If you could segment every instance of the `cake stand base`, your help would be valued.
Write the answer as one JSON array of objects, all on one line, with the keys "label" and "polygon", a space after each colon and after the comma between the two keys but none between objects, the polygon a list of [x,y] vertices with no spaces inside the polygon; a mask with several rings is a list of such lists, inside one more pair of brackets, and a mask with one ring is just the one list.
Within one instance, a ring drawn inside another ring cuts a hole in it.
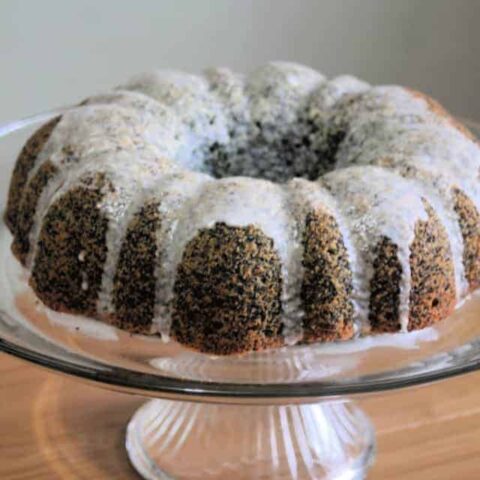
[{"label": "cake stand base", "polygon": [[372,463],[375,452],[375,432],[368,418],[354,403],[344,400],[328,401],[304,405],[270,406],[194,403],[164,400],[152,400],[144,404],[133,416],[127,428],[126,446],[130,460],[136,470],[147,480],[186,479],[333,479],[349,480],[365,478],[367,469]]}]

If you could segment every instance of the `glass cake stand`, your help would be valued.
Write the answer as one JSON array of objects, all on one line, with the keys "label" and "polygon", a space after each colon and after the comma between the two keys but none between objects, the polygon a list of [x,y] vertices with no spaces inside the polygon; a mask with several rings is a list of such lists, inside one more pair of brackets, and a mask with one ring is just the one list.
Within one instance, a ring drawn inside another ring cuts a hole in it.
[{"label": "glass cake stand", "polygon": [[[240,356],[218,357],[195,353],[174,343],[126,333],[90,319],[60,314],[50,311],[37,301],[25,281],[25,274],[10,252],[11,236],[3,225],[0,229],[0,350],[41,366],[113,389],[152,398],[134,414],[128,425],[126,437],[126,450],[133,466],[145,479],[254,479],[363,479],[375,456],[375,432],[368,418],[352,400],[361,394],[370,394],[422,384],[473,371],[480,367],[480,295],[475,294],[447,320],[434,327],[406,335],[393,334],[361,339],[342,344],[298,346]],[[0,152],[3,171],[9,171],[24,141],[42,123],[63,110],[57,110],[0,127]],[[5,198],[9,175],[4,175],[0,187]],[[478,133],[478,126],[469,124]]]}]

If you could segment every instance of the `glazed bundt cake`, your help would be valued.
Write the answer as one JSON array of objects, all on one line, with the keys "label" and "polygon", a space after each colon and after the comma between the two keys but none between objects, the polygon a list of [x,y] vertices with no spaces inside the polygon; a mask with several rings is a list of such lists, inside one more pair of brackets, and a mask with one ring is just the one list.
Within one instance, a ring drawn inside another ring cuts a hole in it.
[{"label": "glazed bundt cake", "polygon": [[379,332],[405,332],[426,327],[448,316],[461,299],[480,284],[480,149],[471,133],[428,96],[399,86],[373,87],[351,76],[328,79],[312,69],[291,63],[271,63],[245,77],[219,67],[197,76],[165,70],[142,75],[108,93],[90,98],[47,123],[31,137],[20,154],[13,173],[5,219],[13,235],[13,252],[29,273],[30,283],[40,300],[54,310],[87,315],[135,333],[161,335],[203,352],[226,355],[299,343],[336,341]]}]

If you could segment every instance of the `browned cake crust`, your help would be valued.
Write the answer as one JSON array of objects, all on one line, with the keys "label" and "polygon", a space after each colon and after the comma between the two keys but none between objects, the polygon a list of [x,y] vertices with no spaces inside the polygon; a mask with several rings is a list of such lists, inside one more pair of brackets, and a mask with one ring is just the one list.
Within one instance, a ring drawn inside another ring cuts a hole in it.
[{"label": "browned cake crust", "polygon": [[304,342],[329,341],[352,338],[354,332],[353,323],[353,307],[350,300],[350,296],[352,289],[352,277],[348,260],[348,256],[338,224],[333,216],[320,211],[309,212],[306,218],[303,240],[304,248],[303,265],[305,270],[301,294],[305,315],[303,320]]},{"label": "browned cake crust", "polygon": [[428,95],[413,89],[407,89],[413,96],[421,99],[425,101],[430,109],[433,113],[449,122],[452,126],[458,130],[468,138],[471,140],[476,142],[477,140],[475,136],[463,123],[458,120],[453,116],[437,101]]},{"label": "browned cake crust", "polygon": [[392,332],[399,331],[401,326],[399,319],[400,291],[400,284],[402,276],[402,267],[398,257],[398,246],[392,242],[389,238],[385,237],[379,241],[374,250],[375,259],[373,263],[373,268],[374,272],[370,284],[369,319],[371,326],[371,330],[375,332]]},{"label": "browned cake crust", "polygon": [[28,176],[34,165],[38,155],[49,138],[53,130],[62,117],[59,116],[46,123],[31,136],[24,146],[16,162],[12,176],[9,190],[7,207],[5,215],[5,220],[10,229],[14,230],[17,223],[17,216],[19,205]]},{"label": "browned cake crust", "polygon": [[58,168],[49,161],[45,161],[40,167],[26,187],[24,195],[20,203],[20,207],[17,214],[14,241],[12,245],[12,250],[19,260],[24,264],[30,249],[30,231],[33,226],[34,218],[40,196],[48,184],[58,172]]},{"label": "browned cake crust", "polygon": [[48,306],[55,310],[86,314],[95,316],[97,299],[101,284],[103,268],[107,251],[105,240],[108,225],[108,221],[96,206],[103,197],[103,192],[109,185],[104,175],[96,173],[82,179],[82,185],[74,187],[58,199],[49,209],[44,219],[37,247],[37,251],[31,279],[31,284],[40,299]]},{"label": "browned cake crust", "polygon": [[480,286],[480,215],[472,201],[459,189],[454,189],[455,205],[455,210],[459,218],[459,223],[464,243],[463,262],[465,270],[465,274],[470,286],[470,289],[473,290]]},{"label": "browned cake crust", "polygon": [[428,217],[427,221],[418,221],[415,227],[415,237],[411,247],[410,261],[411,271],[411,286],[409,319],[408,330],[416,330],[433,324],[449,315],[454,309],[456,300],[454,268],[447,234],[445,230],[431,206],[426,202],[424,202]]},{"label": "browned cake crust", "polygon": [[114,278],[113,299],[115,314],[111,321],[116,325],[135,333],[149,333],[154,314],[156,285],[155,276],[155,267],[157,259],[157,249],[156,232],[160,225],[160,217],[158,211],[158,204],[155,200],[143,206],[130,223],[120,253],[116,273]]},{"label": "browned cake crust", "polygon": [[273,241],[254,226],[232,227],[218,222],[213,228],[203,230],[186,245],[182,261],[178,268],[174,291],[171,335],[181,343],[201,351],[219,354],[229,354],[275,347],[282,345],[281,297],[282,285],[280,260],[273,245]]}]

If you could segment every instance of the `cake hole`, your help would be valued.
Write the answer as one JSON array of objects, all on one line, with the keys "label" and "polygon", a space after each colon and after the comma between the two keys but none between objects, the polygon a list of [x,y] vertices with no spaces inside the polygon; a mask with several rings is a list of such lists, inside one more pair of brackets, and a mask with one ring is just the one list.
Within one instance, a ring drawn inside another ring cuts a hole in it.
[{"label": "cake hole", "polygon": [[439,302],[438,298],[434,298],[431,305],[432,305],[433,308],[437,307],[439,303]]},{"label": "cake hole", "polygon": [[206,149],[202,170],[216,178],[224,178],[234,176],[242,176],[265,179],[279,183],[283,183],[295,177],[299,177],[311,180],[316,180],[322,175],[334,169],[338,147],[346,135],[342,132],[328,132],[325,127],[316,125],[311,121],[305,121],[299,120],[293,124],[280,126],[271,124],[257,122],[253,125],[240,127],[230,131],[229,141],[224,144],[213,142]]}]

